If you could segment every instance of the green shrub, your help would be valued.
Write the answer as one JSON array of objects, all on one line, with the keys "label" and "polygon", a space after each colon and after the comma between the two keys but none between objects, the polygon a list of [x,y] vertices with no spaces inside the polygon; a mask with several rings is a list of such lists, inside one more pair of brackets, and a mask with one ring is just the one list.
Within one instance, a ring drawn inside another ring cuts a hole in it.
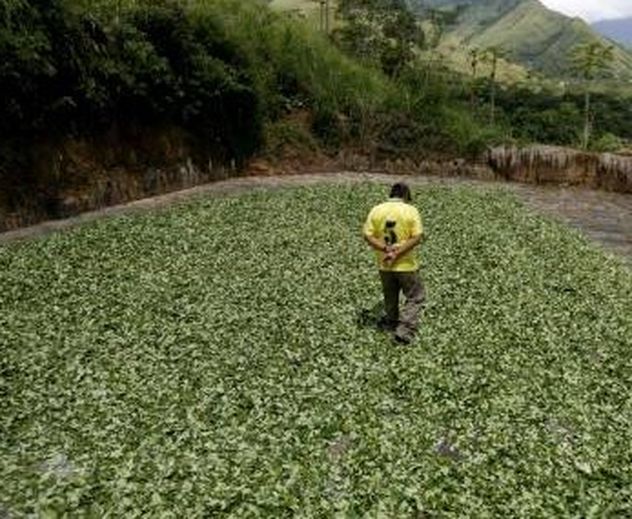
[{"label": "green shrub", "polygon": [[601,135],[595,139],[590,143],[590,150],[598,152],[611,152],[615,153],[620,151],[624,148],[625,144],[623,140],[619,137],[610,133],[606,133]]},{"label": "green shrub", "polygon": [[[529,142],[540,142],[571,146],[578,146],[581,140],[581,134],[584,122],[583,110],[584,100],[583,91],[572,90],[563,95],[544,88],[534,91],[528,88],[507,88],[499,91],[497,101],[507,123],[512,127],[514,136]],[[608,133],[624,138],[632,138],[632,127],[629,123],[632,117],[632,104],[629,97],[602,93],[598,93],[593,96],[591,115],[595,131],[599,133]]]},{"label": "green shrub", "polygon": [[214,158],[241,161],[254,153],[266,137],[273,145],[298,136],[287,134],[288,127],[274,125],[296,109],[312,112],[312,132],[324,147],[334,151],[346,145],[392,155],[416,155],[432,150],[473,154],[493,132],[465,113],[463,81],[438,64],[422,70],[409,60],[397,70],[396,79],[387,78],[376,61],[375,68],[355,62],[309,26],[275,13],[256,0],[193,0],[187,3],[174,0],[37,0],[0,0],[0,77],[4,93],[0,101],[0,138],[13,152],[0,155],[0,175],[17,177],[29,169],[29,152],[35,140],[53,140],[70,135],[98,135],[112,127],[173,125],[187,129]]},{"label": "green shrub", "polygon": [[0,50],[6,59],[0,69],[0,80],[5,91],[0,107],[5,116],[0,124],[0,137],[16,135],[52,137],[101,131],[114,123],[171,123],[190,129],[218,153],[229,159],[248,156],[259,144],[261,128],[259,100],[251,81],[244,71],[245,60],[236,45],[227,40],[211,18],[193,19],[175,2],[164,1],[140,4],[121,12],[121,18],[114,21],[75,4],[59,0],[46,0],[38,3],[4,2],[4,24],[0,33]]},{"label": "green shrub", "polygon": [[319,148],[318,144],[310,131],[310,128],[303,125],[299,121],[285,120],[267,124],[264,128],[264,134],[265,154],[272,158],[278,158],[283,156],[287,149],[295,152],[310,153],[316,152]]},{"label": "green shrub", "polygon": [[476,122],[472,115],[466,111],[449,108],[444,111],[446,131],[455,142],[457,152],[462,156],[472,158],[478,156],[489,144],[503,140],[502,132],[498,127],[482,126]]}]

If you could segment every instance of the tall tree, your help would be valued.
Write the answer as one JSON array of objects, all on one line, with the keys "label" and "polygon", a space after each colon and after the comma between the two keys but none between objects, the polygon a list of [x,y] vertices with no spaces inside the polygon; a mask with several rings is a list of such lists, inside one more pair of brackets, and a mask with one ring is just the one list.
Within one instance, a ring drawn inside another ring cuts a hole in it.
[{"label": "tall tree", "polygon": [[334,31],[334,41],[347,52],[366,61],[373,62],[390,76],[396,76],[414,59],[416,50],[424,46],[424,34],[417,20],[403,0],[339,0],[339,12],[345,23]]},{"label": "tall tree", "polygon": [[428,43],[431,48],[436,48],[440,44],[446,29],[456,23],[461,12],[458,6],[456,9],[450,10],[430,8],[422,11],[422,17],[430,22],[432,26],[432,31]]},{"label": "tall tree", "polygon": [[483,60],[489,62],[491,66],[490,75],[490,120],[491,124],[495,124],[496,106],[496,90],[497,86],[496,81],[498,61],[504,55],[504,51],[499,46],[491,46],[486,48],[483,54]]},{"label": "tall tree", "polygon": [[441,53],[439,48],[444,36],[446,28],[455,24],[461,12],[459,6],[455,9],[450,10],[427,7],[421,10],[418,14],[420,18],[429,25],[429,29],[427,30],[426,47],[429,51],[430,55],[425,72],[425,82],[428,83],[431,74],[436,71],[436,65],[442,61]]},{"label": "tall tree", "polygon": [[601,73],[607,70],[613,59],[613,46],[605,45],[598,41],[596,41],[575,46],[571,52],[571,66],[574,72],[578,74],[584,82],[585,93],[584,94],[584,123],[582,143],[582,148],[587,149],[590,143],[591,131],[591,89],[594,79]]},{"label": "tall tree", "polygon": [[331,12],[330,0],[312,0],[313,2],[318,4],[319,9],[319,30],[324,33],[329,34],[330,30],[330,10]]},{"label": "tall tree", "polygon": [[471,104],[473,108],[477,104],[476,87],[476,81],[477,77],[478,65],[480,58],[480,52],[478,48],[475,47],[470,50],[468,54],[469,58],[469,62],[471,70]]}]

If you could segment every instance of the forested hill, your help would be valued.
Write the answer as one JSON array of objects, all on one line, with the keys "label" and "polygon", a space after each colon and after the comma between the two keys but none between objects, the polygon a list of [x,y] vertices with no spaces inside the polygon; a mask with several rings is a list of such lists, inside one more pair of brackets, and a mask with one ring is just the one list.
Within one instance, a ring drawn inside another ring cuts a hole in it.
[{"label": "forested hill", "polygon": [[[571,49],[579,44],[600,40],[605,43],[611,44],[581,19],[568,17],[546,8],[539,0],[407,0],[411,8],[420,14],[427,14],[429,10],[444,10],[456,14],[454,23],[446,27],[445,40],[453,44],[482,48],[497,47],[507,53],[508,58],[530,67],[555,76],[564,75],[570,70],[568,58]],[[620,79],[632,79],[632,53],[622,47],[615,47],[611,70],[614,76]]]},{"label": "forested hill", "polygon": [[596,31],[603,35],[628,47],[632,50],[632,16],[626,18],[603,20],[594,23],[592,26]]},{"label": "forested hill", "polygon": [[[522,83],[501,85],[493,61],[481,59],[478,74],[451,69],[436,48],[431,18],[417,20],[400,0],[357,0],[361,17],[345,4],[351,0],[329,1],[330,23],[320,25],[319,9],[306,13],[313,0],[287,0],[269,9],[263,0],[0,0],[0,115],[0,229],[9,228],[126,201],[236,173],[253,160],[337,160],[347,153],[370,165],[406,159],[412,164],[455,157],[478,159],[490,145],[529,142],[585,147],[597,151],[624,151],[632,141],[632,103],[622,83],[622,94],[594,90],[588,111],[580,79],[566,91],[535,76]],[[462,8],[447,37],[460,38],[465,56],[472,44],[494,43],[494,30],[528,3],[520,2],[505,14],[504,5],[486,0]],[[298,10],[298,16],[286,14],[282,9]],[[497,9],[496,23],[492,23],[493,4]],[[499,40],[506,49],[513,41]],[[480,35],[471,24],[482,27]]]}]

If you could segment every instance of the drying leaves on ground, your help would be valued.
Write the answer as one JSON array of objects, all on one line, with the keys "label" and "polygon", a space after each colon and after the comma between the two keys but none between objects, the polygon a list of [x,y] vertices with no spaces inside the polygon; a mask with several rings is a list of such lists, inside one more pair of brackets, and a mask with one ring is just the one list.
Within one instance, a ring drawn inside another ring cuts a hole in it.
[{"label": "drying leaves on ground", "polygon": [[189,517],[203,516],[264,517],[456,517],[619,516],[632,513],[632,273],[620,261],[597,250],[575,232],[531,214],[510,196],[498,191],[423,187],[414,194],[428,234],[420,252],[428,299],[420,334],[410,348],[398,348],[370,325],[379,312],[381,294],[373,256],[359,237],[368,209],[385,198],[385,186],[344,185],[269,191],[195,201],[155,213],[105,220],[45,239],[0,247],[0,516]]}]

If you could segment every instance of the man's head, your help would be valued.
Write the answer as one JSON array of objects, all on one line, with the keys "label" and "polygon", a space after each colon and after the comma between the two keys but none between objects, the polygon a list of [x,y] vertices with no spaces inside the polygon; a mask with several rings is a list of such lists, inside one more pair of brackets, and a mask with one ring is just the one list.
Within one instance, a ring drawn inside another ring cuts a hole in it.
[{"label": "man's head", "polygon": [[409,203],[412,199],[410,188],[404,183],[397,183],[392,186],[390,193],[390,198],[399,198]]}]

